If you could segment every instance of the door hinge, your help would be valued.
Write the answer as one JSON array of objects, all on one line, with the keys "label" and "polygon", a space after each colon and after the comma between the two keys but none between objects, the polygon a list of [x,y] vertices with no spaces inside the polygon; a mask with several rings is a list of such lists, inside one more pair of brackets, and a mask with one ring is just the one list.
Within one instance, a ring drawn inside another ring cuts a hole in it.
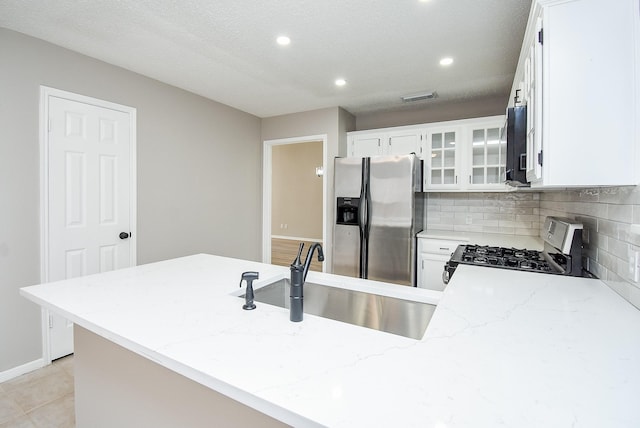
[{"label": "door hinge", "polygon": [[48,326],[51,330],[53,327],[53,317],[52,315],[48,315]]},{"label": "door hinge", "polygon": [[541,150],[538,154],[538,162],[541,167],[543,164],[543,151]]},{"label": "door hinge", "polygon": [[543,44],[543,29],[540,29],[538,33],[538,42],[541,44]]}]

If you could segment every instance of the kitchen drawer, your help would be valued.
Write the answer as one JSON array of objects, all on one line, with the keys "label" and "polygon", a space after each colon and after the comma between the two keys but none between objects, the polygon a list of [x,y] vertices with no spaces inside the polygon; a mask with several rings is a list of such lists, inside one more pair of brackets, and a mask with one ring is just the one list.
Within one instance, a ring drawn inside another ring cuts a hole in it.
[{"label": "kitchen drawer", "polygon": [[458,245],[462,244],[466,241],[443,240],[435,239],[423,239],[425,238],[419,240],[421,245],[420,252],[423,253],[438,254],[450,256],[454,252]]}]

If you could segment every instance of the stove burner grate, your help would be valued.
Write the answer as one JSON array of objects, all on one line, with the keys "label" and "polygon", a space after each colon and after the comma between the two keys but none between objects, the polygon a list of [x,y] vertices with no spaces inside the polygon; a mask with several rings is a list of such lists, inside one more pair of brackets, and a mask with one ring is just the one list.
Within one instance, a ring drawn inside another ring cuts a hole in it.
[{"label": "stove burner grate", "polygon": [[540,251],[489,246],[469,245],[461,245],[453,256],[452,261],[465,264],[476,265],[501,267],[510,269],[553,273],[555,271],[544,258]]}]

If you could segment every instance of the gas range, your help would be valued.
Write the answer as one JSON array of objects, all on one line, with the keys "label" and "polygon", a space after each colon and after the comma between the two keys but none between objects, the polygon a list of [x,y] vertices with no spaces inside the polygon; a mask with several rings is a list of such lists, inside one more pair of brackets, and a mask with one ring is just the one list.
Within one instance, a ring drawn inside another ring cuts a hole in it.
[{"label": "gas range", "polygon": [[566,218],[556,217],[547,217],[543,230],[544,251],[476,245],[459,245],[445,266],[443,274],[443,280],[446,285],[459,264],[463,264],[542,273],[577,276],[583,276],[582,263],[582,224]]},{"label": "gas range", "polygon": [[472,245],[460,245],[451,257],[459,263],[499,267],[510,269],[527,270],[547,272],[552,272],[553,268],[543,257],[542,252],[534,250]]}]

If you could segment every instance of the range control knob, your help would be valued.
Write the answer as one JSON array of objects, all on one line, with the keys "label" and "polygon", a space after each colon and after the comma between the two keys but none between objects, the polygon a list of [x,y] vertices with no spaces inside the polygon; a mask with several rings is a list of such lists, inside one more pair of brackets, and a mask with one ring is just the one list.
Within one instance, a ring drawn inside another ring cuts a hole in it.
[{"label": "range control knob", "polygon": [[444,284],[448,284],[450,279],[449,265],[447,263],[442,274],[442,279]]}]

